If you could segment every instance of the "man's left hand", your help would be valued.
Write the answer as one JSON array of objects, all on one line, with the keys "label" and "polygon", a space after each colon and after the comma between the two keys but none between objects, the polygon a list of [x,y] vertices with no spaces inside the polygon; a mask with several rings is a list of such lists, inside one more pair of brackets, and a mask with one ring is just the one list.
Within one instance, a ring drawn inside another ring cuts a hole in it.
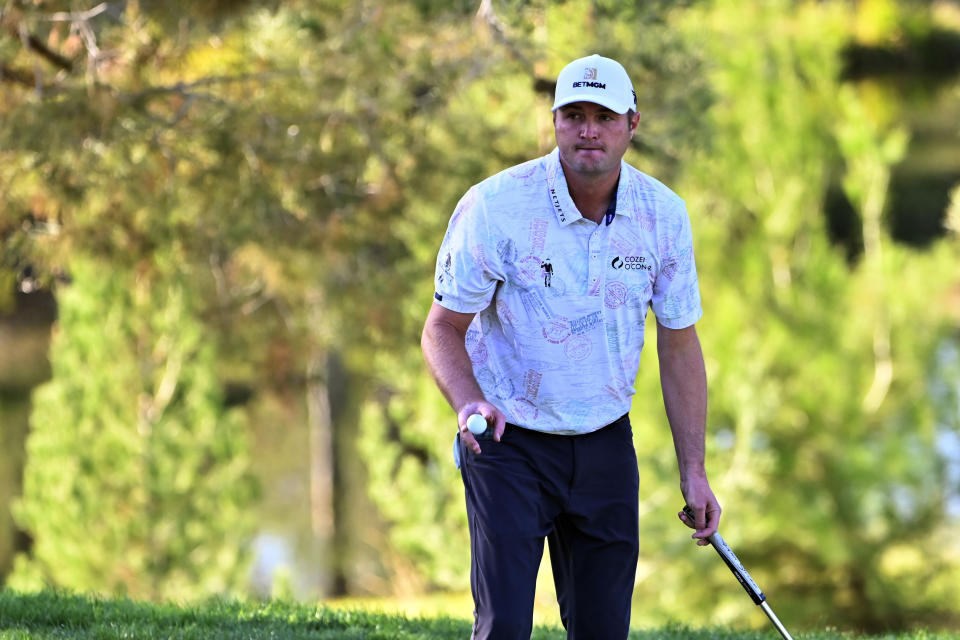
[{"label": "man's left hand", "polygon": [[682,511],[678,512],[678,518],[687,526],[696,530],[692,537],[696,539],[699,546],[705,546],[709,544],[708,537],[717,532],[721,513],[721,508],[709,485],[708,480],[704,477],[695,481],[683,483],[682,490],[686,503],[694,513],[693,520]]}]

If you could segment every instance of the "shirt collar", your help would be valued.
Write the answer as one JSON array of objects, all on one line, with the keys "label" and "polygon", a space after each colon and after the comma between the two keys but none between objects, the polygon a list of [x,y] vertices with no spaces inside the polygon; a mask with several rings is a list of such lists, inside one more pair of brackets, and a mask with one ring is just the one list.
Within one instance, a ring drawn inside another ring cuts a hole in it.
[{"label": "shirt collar", "polygon": [[[565,226],[584,218],[572,200],[559,157],[559,149],[555,147],[547,157],[547,184],[552,206],[561,226]],[[616,215],[624,215],[630,217],[630,208],[627,204],[629,181],[626,177],[626,163],[621,159],[621,169],[615,202],[611,203]]]},{"label": "shirt collar", "polygon": [[563,171],[559,156],[559,149],[555,147],[547,157],[547,185],[552,206],[561,226],[565,226],[582,219],[582,215],[573,203]]}]

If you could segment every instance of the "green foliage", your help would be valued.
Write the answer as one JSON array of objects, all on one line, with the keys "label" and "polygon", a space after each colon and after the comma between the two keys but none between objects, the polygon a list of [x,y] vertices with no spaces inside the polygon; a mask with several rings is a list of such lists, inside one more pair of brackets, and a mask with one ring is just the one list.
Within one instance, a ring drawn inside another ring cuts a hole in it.
[{"label": "green foliage", "polygon": [[[456,200],[472,183],[553,147],[549,87],[563,63],[597,51],[623,60],[635,80],[643,119],[628,160],[677,189],[692,214],[706,315],[700,326],[711,388],[708,465],[726,512],[723,531],[787,621],[877,628],[953,622],[960,606],[956,570],[960,555],[943,515],[951,469],[938,442],[956,432],[956,355],[946,291],[956,280],[960,190],[946,222],[954,232],[924,251],[907,250],[890,239],[886,217],[890,172],[911,144],[904,117],[887,93],[842,83],[841,49],[853,38],[872,44],[930,32],[930,10],[885,0],[856,3],[807,2],[512,0],[473,2],[335,0],[253,3],[242,1],[108,3],[94,18],[51,21],[51,13],[89,7],[47,0],[5,3],[0,34],[0,310],[28,266],[46,287],[62,281],[53,381],[37,394],[22,522],[36,537],[35,554],[18,560],[17,584],[72,586],[176,599],[229,589],[241,578],[238,554],[249,528],[248,459],[241,416],[222,409],[221,381],[252,388],[257,402],[291,406],[318,372],[311,366],[336,356],[348,370],[340,405],[362,400],[335,421],[337,450],[362,457],[376,514],[365,526],[387,525],[375,552],[395,590],[465,586],[469,568],[461,485],[450,459],[454,417],[422,367],[417,338],[430,301],[434,254]],[[680,497],[652,348],[647,350],[638,380],[633,421],[641,461],[643,545],[636,598],[648,624],[670,618],[705,623],[766,624],[710,552],[696,554],[674,517]],[[827,237],[824,193],[843,191],[862,230],[863,253],[852,258]]]},{"label": "green foliage", "polygon": [[195,315],[196,299],[185,281],[152,279],[97,262],[76,260],[71,266],[73,282],[59,291],[60,317],[52,351],[53,379],[36,391],[22,498],[14,509],[18,524],[35,539],[31,555],[17,557],[10,585],[33,589],[46,585],[142,598],[187,599],[229,592],[242,583],[246,566],[244,555],[252,524],[249,510],[256,493],[251,479],[244,424],[240,414],[224,411],[213,345]]},{"label": "green foliage", "polygon": [[[840,51],[849,34],[850,11],[839,4],[761,3],[745,14],[740,3],[713,1],[669,16],[671,37],[660,36],[650,24],[643,25],[649,42],[687,40],[670,48],[673,69],[704,72],[685,95],[700,96],[672,122],[697,121],[693,106],[705,106],[693,144],[669,133],[676,164],[639,147],[641,166],[680,172],[675,187],[686,197],[693,218],[706,315],[699,330],[707,353],[711,395],[709,462],[717,490],[728,509],[728,536],[791,621],[803,619],[803,611],[832,611],[819,618],[862,628],[901,627],[924,622],[946,624],[960,596],[956,583],[940,568],[957,556],[933,543],[945,521],[946,458],[937,443],[939,410],[920,400],[929,394],[927,373],[950,338],[945,298],[955,279],[956,244],[947,239],[924,253],[894,245],[882,223],[890,168],[905,152],[905,133],[882,122],[873,124],[854,86],[840,86]],[[435,585],[449,585],[450,555],[463,548],[462,519],[442,501],[463,499],[445,490],[453,418],[427,380],[398,376],[414,367],[416,346],[409,345],[410,355],[377,358],[384,391],[370,400],[379,409],[364,413],[364,454],[371,463],[371,487],[397,549]],[[693,582],[675,560],[690,553],[674,519],[679,499],[670,435],[660,406],[656,358],[648,352],[642,365],[632,420],[641,461],[643,550],[635,595],[651,621],[682,618],[698,622],[762,621],[709,553],[692,558],[695,573],[711,577]],[[851,263],[827,235],[824,196],[839,168],[845,168],[843,187],[858,210],[868,245],[862,261]],[[567,59],[580,50],[562,43],[604,38],[600,50],[629,61],[639,50],[587,6],[568,1],[561,6],[592,16],[587,28],[565,29],[546,12],[551,50]],[[452,107],[467,115],[471,104],[500,104],[497,87],[515,86],[498,76],[474,83]],[[435,221],[420,228],[425,290],[438,232]],[[526,120],[496,120],[503,107],[467,118],[479,128],[502,121],[523,136]],[[515,156],[501,152],[498,136],[483,146],[488,158],[503,158],[493,171],[510,165]],[[644,89],[648,96],[676,80],[654,68]],[[410,309],[409,324],[418,329],[428,304]],[[524,92],[514,89],[507,104],[528,104]],[[479,150],[468,143],[454,157],[471,159]],[[434,215],[445,222],[448,215],[433,198]],[[715,603],[697,614],[690,601]]]},{"label": "green foliage", "polygon": [[[937,446],[938,410],[926,403],[930,390],[927,374],[941,349],[950,343],[950,320],[944,300],[954,281],[958,246],[948,239],[924,253],[894,244],[882,222],[890,166],[901,158],[906,140],[901,130],[885,131],[869,119],[855,88],[838,84],[837,53],[844,37],[847,16],[837,7],[765,2],[761,11],[735,17],[728,4],[718,2],[691,17],[690,29],[703,39],[717,101],[708,114],[713,144],[690,163],[683,186],[698,232],[697,256],[707,312],[702,327],[711,386],[711,470],[736,543],[747,566],[782,606],[785,620],[798,619],[801,611],[833,610],[840,619],[865,630],[925,623],[949,624],[960,598],[960,590],[950,578],[956,552],[942,549],[937,531],[949,525],[945,517],[946,453]],[[863,223],[865,252],[861,260],[850,264],[824,233],[823,195],[837,165],[845,167],[843,184]],[[703,581],[701,598],[715,593],[713,581]]]},{"label": "green foliage", "polygon": [[[390,525],[389,538],[393,555],[385,558],[408,588],[424,586],[463,589],[465,576],[469,575],[469,539],[460,477],[452,458],[452,443],[456,428],[456,420],[429,376],[415,375],[393,381],[387,395],[378,402],[368,402],[361,418],[363,433],[358,450],[368,463],[369,483],[381,514]],[[380,356],[376,362],[384,371],[410,370],[420,363],[398,363],[391,356]]]}]

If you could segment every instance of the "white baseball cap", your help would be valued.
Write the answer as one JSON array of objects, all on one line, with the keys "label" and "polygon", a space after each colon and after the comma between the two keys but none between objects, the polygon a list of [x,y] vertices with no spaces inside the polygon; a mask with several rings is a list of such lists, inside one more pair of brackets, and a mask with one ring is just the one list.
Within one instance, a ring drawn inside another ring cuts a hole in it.
[{"label": "white baseball cap", "polygon": [[596,54],[570,62],[560,73],[557,80],[553,110],[574,102],[583,101],[599,104],[619,114],[623,114],[632,109],[637,110],[636,97],[632,83],[624,67],[614,60]]}]

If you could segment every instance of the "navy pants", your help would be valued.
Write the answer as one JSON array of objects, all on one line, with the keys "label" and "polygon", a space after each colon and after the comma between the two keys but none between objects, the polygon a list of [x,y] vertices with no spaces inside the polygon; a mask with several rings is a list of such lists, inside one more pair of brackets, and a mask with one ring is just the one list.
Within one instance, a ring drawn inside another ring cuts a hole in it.
[{"label": "navy pants", "polygon": [[561,618],[570,640],[622,640],[628,636],[632,594],[638,557],[638,479],[637,460],[627,415],[595,432],[575,436],[543,434],[508,424],[500,443],[494,442],[488,433],[479,441],[483,452],[478,456],[459,443],[471,542],[471,585],[475,608],[474,640],[528,640],[532,631],[533,604],[544,539],[548,541]]}]

